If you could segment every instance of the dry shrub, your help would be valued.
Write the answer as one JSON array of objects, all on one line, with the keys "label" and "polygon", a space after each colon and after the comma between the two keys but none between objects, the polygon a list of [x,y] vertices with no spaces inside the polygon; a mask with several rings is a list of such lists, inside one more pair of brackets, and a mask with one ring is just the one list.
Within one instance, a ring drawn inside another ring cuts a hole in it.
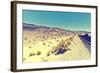
[{"label": "dry shrub", "polygon": [[44,42],[43,45],[46,45]]},{"label": "dry shrub", "polygon": [[40,55],[42,53],[39,51],[37,51],[37,55]]},{"label": "dry shrub", "polygon": [[30,53],[29,56],[34,56],[36,54],[34,53]]}]

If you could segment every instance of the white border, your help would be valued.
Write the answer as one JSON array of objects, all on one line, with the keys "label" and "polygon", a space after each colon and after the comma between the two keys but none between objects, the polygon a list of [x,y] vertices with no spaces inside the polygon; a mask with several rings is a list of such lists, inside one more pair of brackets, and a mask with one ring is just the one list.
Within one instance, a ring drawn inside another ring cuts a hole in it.
[{"label": "white border", "polygon": [[[46,5],[48,6],[40,5],[35,5],[21,4],[17,4],[17,69],[30,69],[35,68],[33,69],[38,68],[43,68],[56,67],[71,66],[75,66],[90,65],[95,65],[96,61],[95,63],[96,57],[96,53],[95,55],[96,49],[95,51],[96,47],[95,49],[96,43],[95,45],[96,41],[96,35],[95,37],[96,33],[95,28],[96,28],[95,23],[96,23],[95,19],[96,15],[95,17],[96,10],[92,8],[88,8],[76,7],[69,7],[65,6],[67,7],[56,6],[52,6]],[[92,30],[91,36],[92,34],[91,39],[92,39],[91,44],[91,49],[92,47],[91,52],[91,60],[87,60],[75,61],[69,61],[59,62],[61,61],[57,62],[48,62],[36,63],[26,64],[22,63],[22,19],[21,21],[22,17],[22,9],[35,10],[39,10],[54,11],[62,11],[69,12],[67,11],[72,12],[86,12],[91,13],[91,32]]]}]

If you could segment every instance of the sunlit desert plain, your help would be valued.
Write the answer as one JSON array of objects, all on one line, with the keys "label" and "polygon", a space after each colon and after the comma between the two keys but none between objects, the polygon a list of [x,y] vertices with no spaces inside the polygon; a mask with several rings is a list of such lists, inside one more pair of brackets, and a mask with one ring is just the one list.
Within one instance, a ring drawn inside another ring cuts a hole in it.
[{"label": "sunlit desert plain", "polygon": [[49,27],[43,26],[39,26],[32,24],[23,23],[23,61],[24,63],[41,62],[46,62],[57,61],[61,61],[78,60],[86,60],[91,58],[91,46],[90,41],[91,43],[90,39],[91,40],[90,36],[90,32],[82,32],[67,30],[61,28]]}]

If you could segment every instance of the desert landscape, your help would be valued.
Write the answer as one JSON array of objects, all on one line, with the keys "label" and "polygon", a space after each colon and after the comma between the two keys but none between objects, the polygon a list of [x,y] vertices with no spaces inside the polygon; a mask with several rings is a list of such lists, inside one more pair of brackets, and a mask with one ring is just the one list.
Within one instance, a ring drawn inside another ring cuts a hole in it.
[{"label": "desert landscape", "polygon": [[23,63],[27,63],[40,62],[46,62],[57,61],[61,61],[78,60],[86,60],[91,58],[91,33],[89,32],[78,31],[64,30],[66,29],[52,27],[40,26],[33,24],[23,23]]}]

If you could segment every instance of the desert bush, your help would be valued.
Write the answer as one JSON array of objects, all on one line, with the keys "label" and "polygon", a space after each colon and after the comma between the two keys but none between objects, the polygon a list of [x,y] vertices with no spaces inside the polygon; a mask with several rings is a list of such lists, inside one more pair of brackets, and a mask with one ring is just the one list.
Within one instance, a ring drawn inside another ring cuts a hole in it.
[{"label": "desert bush", "polygon": [[46,45],[44,42],[43,45]]},{"label": "desert bush", "polygon": [[42,53],[39,51],[37,51],[37,55],[40,55]]},{"label": "desert bush", "polygon": [[48,51],[47,56],[50,56],[50,52],[49,53]]},{"label": "desert bush", "polygon": [[31,43],[30,39],[29,42],[30,43]]},{"label": "desert bush", "polygon": [[28,47],[31,48],[31,46]]},{"label": "desert bush", "polygon": [[27,37],[25,37],[25,40],[27,40]]},{"label": "desert bush", "polygon": [[36,54],[34,53],[30,53],[29,56],[34,56]]}]

